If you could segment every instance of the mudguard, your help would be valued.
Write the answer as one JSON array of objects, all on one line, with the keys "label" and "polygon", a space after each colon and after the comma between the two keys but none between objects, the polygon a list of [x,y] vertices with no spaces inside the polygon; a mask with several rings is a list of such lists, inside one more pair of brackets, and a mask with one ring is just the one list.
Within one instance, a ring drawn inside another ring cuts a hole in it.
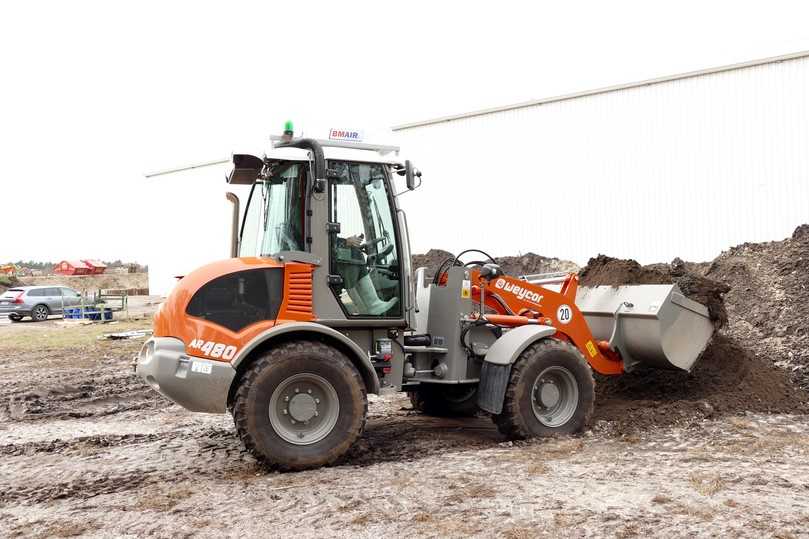
[{"label": "mudguard", "polygon": [[314,334],[323,336],[339,343],[352,352],[348,357],[358,370],[364,381],[368,393],[378,394],[380,390],[380,382],[366,352],[353,341],[338,331],[325,325],[309,322],[290,322],[277,325],[257,336],[246,345],[231,362],[234,369],[238,369],[239,364],[243,362],[258,345],[284,334],[295,333],[303,337]]},{"label": "mudguard", "polygon": [[556,328],[543,325],[526,325],[509,330],[490,347],[486,355],[482,366],[478,391],[478,406],[489,413],[496,414],[501,414],[506,390],[510,376],[511,366],[525,349],[538,340],[549,337],[556,333]]}]

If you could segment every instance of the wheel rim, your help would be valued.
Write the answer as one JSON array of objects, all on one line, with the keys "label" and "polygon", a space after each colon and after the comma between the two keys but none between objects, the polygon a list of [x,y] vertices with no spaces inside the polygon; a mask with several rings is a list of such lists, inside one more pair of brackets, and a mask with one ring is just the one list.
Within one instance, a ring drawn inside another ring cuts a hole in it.
[{"label": "wheel rim", "polygon": [[39,320],[43,320],[47,318],[47,312],[45,308],[41,306],[37,306],[34,311],[34,315],[35,319]]},{"label": "wheel rim", "polygon": [[545,369],[539,374],[532,388],[531,400],[533,412],[539,422],[548,427],[559,427],[568,422],[574,415],[578,405],[579,392],[575,377],[569,370],[561,366],[553,366]]},{"label": "wheel rim", "polygon": [[297,445],[309,445],[321,441],[333,430],[339,415],[339,400],[336,390],[329,381],[318,375],[311,373],[300,373],[287,378],[279,384],[272,394],[269,406],[269,417],[271,425],[276,433],[287,442]]}]

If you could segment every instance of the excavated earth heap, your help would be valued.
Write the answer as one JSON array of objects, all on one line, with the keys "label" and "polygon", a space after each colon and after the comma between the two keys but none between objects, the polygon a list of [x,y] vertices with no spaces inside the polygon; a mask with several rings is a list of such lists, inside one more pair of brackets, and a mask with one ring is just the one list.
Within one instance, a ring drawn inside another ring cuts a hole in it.
[{"label": "excavated earth heap", "polygon": [[781,241],[741,244],[722,253],[705,268],[705,276],[727,283],[731,288],[725,298],[729,320],[726,333],[763,361],[785,369],[794,383],[809,391],[809,225],[804,224],[798,227],[790,238]]},{"label": "excavated earth heap", "polygon": [[[512,275],[521,275],[556,272],[575,272],[579,270],[579,266],[570,261],[546,257],[529,252],[525,255],[500,257],[496,260],[505,273]],[[413,256],[412,268],[416,269],[422,267],[427,268],[426,275],[428,279],[432,277],[440,264],[445,260],[453,258],[455,254],[439,249],[430,249],[427,253]],[[473,252],[462,256],[461,263],[477,260],[486,262],[484,254]]]},{"label": "excavated earth heap", "polygon": [[[717,332],[690,373],[641,368],[617,377],[597,377],[596,391],[598,400],[594,420],[605,420],[611,428],[626,434],[657,425],[688,424],[705,417],[750,412],[809,413],[809,254],[809,225],[801,225],[790,238],[775,242],[741,244],[722,253],[714,261],[703,263],[685,262],[676,257],[670,264],[659,263],[643,266],[635,261],[597,255],[579,273],[581,286],[649,284],[676,284],[686,296],[707,306]],[[497,260],[506,272],[513,275],[577,270],[575,263],[530,253],[521,257],[503,257]],[[425,255],[414,255],[414,267],[427,266],[429,276],[450,253],[433,249]]]}]

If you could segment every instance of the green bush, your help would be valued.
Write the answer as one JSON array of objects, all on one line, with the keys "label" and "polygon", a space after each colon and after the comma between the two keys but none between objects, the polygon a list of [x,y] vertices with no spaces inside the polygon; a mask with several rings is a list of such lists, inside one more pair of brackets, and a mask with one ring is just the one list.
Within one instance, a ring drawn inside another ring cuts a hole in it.
[{"label": "green bush", "polygon": [[5,275],[0,275],[0,292],[4,291],[7,288],[11,287],[16,286],[19,282],[16,277]]}]

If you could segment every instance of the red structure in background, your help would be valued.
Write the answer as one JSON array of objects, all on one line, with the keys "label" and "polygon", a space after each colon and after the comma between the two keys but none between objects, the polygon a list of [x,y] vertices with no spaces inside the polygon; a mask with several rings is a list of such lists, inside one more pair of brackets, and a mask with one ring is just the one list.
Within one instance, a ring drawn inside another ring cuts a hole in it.
[{"label": "red structure in background", "polygon": [[54,273],[62,275],[86,275],[92,273],[92,268],[82,261],[69,261],[65,260],[60,262],[54,266]]},{"label": "red structure in background", "polygon": [[90,268],[90,274],[102,274],[107,270],[107,265],[100,261],[96,260],[89,259],[81,261]]}]

